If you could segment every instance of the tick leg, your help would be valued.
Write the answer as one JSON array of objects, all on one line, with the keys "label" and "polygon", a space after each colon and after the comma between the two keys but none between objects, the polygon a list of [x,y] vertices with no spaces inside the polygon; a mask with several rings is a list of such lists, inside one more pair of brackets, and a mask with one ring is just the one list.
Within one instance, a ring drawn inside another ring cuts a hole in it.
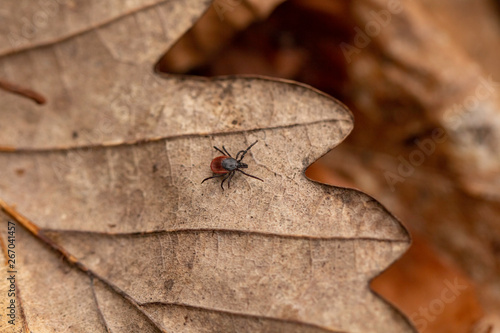
[{"label": "tick leg", "polygon": [[[258,140],[256,141],[252,144],[245,150],[242,150],[238,152],[236,156],[236,160],[239,162],[243,159],[246,154],[258,141]],[[238,160],[238,157],[241,152],[242,154],[241,156]]]},{"label": "tick leg", "polygon": [[239,169],[236,169],[236,171],[238,171],[242,173],[247,176],[257,179],[263,182],[263,181],[262,179],[252,175],[248,174],[243,171]]},{"label": "tick leg", "polygon": [[207,180],[214,178],[225,176],[227,174],[220,174],[218,175],[212,176],[204,179],[201,183],[201,184]]},{"label": "tick leg", "polygon": [[228,156],[232,158],[232,157],[229,152],[228,152],[224,146],[223,145],[223,149],[227,154]]},{"label": "tick leg", "polygon": [[213,146],[215,149],[224,155],[227,156],[225,152],[215,146]]},{"label": "tick leg", "polygon": [[228,178],[228,188],[230,188],[230,184],[231,180],[235,173],[233,170],[230,174],[230,176]]},{"label": "tick leg", "polygon": [[221,187],[224,192],[224,190],[223,185],[226,180],[226,179],[230,178],[230,177],[234,172],[234,171],[233,172],[229,172],[229,173],[224,175],[227,177],[224,177],[221,183]]},{"label": "tick leg", "polygon": [[240,153],[244,153],[245,151],[246,150],[242,150],[238,152],[235,159],[239,161],[241,161],[241,159],[238,160],[238,155],[239,157]]}]

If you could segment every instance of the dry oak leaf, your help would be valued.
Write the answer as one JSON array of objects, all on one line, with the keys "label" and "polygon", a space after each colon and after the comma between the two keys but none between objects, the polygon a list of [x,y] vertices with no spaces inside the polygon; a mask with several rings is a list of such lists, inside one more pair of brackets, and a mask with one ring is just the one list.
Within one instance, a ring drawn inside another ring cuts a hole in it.
[{"label": "dry oak leaf", "polygon": [[[12,204],[37,225],[29,227],[40,240],[56,248],[78,267],[69,266],[18,227],[18,285],[28,328],[35,331],[62,330],[76,331],[79,324],[99,329],[148,325],[164,331],[298,331],[403,332],[412,330],[405,318],[369,290],[368,282],[402,254],[409,245],[409,236],[402,226],[376,201],[362,193],[311,182],[304,175],[304,168],[339,143],[352,129],[352,117],[345,107],[327,96],[301,85],[256,78],[236,78],[204,81],[203,95],[216,96],[232,91],[245,102],[233,104],[253,111],[241,112],[236,123],[224,133],[178,135],[148,142],[97,147],[4,152],[0,154],[0,168],[5,172],[0,181],[0,198]],[[211,147],[225,145],[231,152],[259,139],[246,158],[251,171],[266,182],[235,176],[231,189],[222,192],[217,181],[199,184],[209,173],[209,162],[216,154]],[[3,200],[1,204],[21,224],[31,226],[15,213]],[[275,127],[269,125],[278,122],[265,120],[266,114],[288,124]],[[217,108],[207,106],[205,113],[217,117]],[[133,315],[116,313],[118,307],[126,307]],[[185,116],[187,122],[192,121],[180,107],[175,117]],[[233,103],[232,99],[222,98],[220,104]]]},{"label": "dry oak leaf", "polygon": [[[84,146],[162,137],[166,131],[173,135],[181,132],[186,123],[171,117],[172,109],[181,107],[194,113],[201,113],[196,104],[181,106],[186,102],[182,97],[187,92],[193,93],[190,82],[176,78],[161,80],[154,72],[154,64],[179,36],[187,30],[209,5],[206,0],[178,1],[159,1],[154,5],[146,6],[139,0],[126,2],[138,4],[131,7],[115,4],[120,10],[110,13],[103,20],[89,19],[98,11],[105,10],[106,6],[90,2],[82,8],[60,5],[58,13],[62,20],[49,21],[57,28],[50,25],[40,32],[41,40],[33,39],[33,46],[16,51],[15,47],[0,53],[0,79],[29,88],[43,95],[48,102],[42,106],[34,105],[31,100],[0,90],[0,148],[46,148]],[[29,0],[15,2],[27,12],[6,12],[19,15],[16,20],[21,21],[26,17],[31,18],[29,10],[34,3]],[[214,120],[200,118],[199,124],[192,133],[212,128]],[[7,26],[2,21],[0,31],[16,29],[17,25]],[[47,40],[41,37],[49,29],[54,36]],[[73,17],[75,9],[81,17],[77,19]]]},{"label": "dry oak leaf", "polygon": [[[191,7],[187,5],[181,5],[181,1],[147,0],[136,0],[120,1],[114,0],[105,2],[93,0],[84,1],[62,0],[50,0],[35,2],[28,0],[2,1],[0,7],[0,55],[12,53],[53,43],[106,24],[122,17],[142,11],[153,9],[157,11],[160,17],[168,17],[167,13],[175,14],[175,8],[183,9],[184,17],[189,18],[188,11],[194,10],[196,4],[202,12],[205,5],[201,2],[190,1]],[[170,29],[174,28],[173,24],[168,26]],[[167,2],[171,3],[164,6]]]},{"label": "dry oak leaf", "polygon": [[[2,317],[1,331],[66,332],[291,332],[414,332],[404,316],[369,290],[368,281],[397,259],[409,246],[409,235],[399,222],[376,201],[362,193],[311,182],[304,176],[304,168],[346,138],[354,123],[346,107],[328,96],[300,84],[254,77],[239,77],[208,80],[180,77],[160,77],[153,74],[151,64],[206,7],[206,3],[167,2],[124,15],[107,23],[56,42],[10,54],[0,61],[17,83],[26,74],[33,87],[41,84],[49,102],[41,108],[17,96],[1,93],[3,109],[0,136],[0,195],[3,260],[8,258],[7,221],[16,222],[16,282],[17,326],[11,328]],[[201,184],[201,180],[210,175],[209,164],[216,153],[211,147],[225,145],[231,152],[242,149],[259,139],[245,159],[251,172],[266,182],[235,176],[231,189],[222,192],[216,180]],[[172,6],[165,24],[172,27],[158,33],[155,23],[161,6]]]}]

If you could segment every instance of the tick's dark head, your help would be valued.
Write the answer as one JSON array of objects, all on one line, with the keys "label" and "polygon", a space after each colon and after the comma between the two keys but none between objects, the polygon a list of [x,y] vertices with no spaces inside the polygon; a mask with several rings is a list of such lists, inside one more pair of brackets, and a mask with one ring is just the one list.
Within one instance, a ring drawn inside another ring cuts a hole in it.
[{"label": "tick's dark head", "polygon": [[225,170],[230,171],[231,171],[235,170],[239,168],[241,163],[238,163],[236,159],[232,158],[226,158],[222,160],[222,166]]},{"label": "tick's dark head", "polygon": [[244,163],[239,162],[238,164],[238,168],[248,168],[248,165]]}]

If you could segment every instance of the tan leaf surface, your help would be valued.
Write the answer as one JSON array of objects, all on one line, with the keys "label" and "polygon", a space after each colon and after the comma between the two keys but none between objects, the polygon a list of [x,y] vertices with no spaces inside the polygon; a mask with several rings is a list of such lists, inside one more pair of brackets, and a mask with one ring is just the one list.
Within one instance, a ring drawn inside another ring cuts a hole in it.
[{"label": "tan leaf surface", "polygon": [[[1,59],[2,68],[13,75],[7,79],[20,83],[29,75],[31,83],[41,84],[49,102],[41,108],[17,96],[2,93],[2,116],[0,166],[0,206],[8,215],[1,215],[2,246],[5,257],[7,221],[16,221],[16,276],[18,320],[33,332],[65,331],[72,332],[151,332],[156,331],[181,332],[314,332],[339,331],[413,332],[405,317],[371,292],[367,282],[398,258],[409,246],[409,235],[399,222],[376,201],[360,192],[313,183],[305,177],[304,168],[346,138],[353,126],[352,114],[341,103],[309,87],[290,82],[251,77],[238,77],[207,80],[179,77],[155,77],[151,68],[163,47],[170,44],[203,9],[200,4],[165,3],[167,19],[159,17],[160,7],[147,8],[57,43],[12,54]],[[266,180],[262,182],[237,174],[230,189],[221,192],[218,179],[199,184],[210,175],[209,162],[218,154],[211,147],[225,145],[232,154],[255,141],[259,141],[245,157],[250,173]],[[17,329],[0,322],[4,330]],[[172,28],[161,31],[161,22]]]},{"label": "tan leaf surface", "polygon": [[97,1],[51,0],[35,2],[27,0],[19,1],[1,1],[0,6],[0,50],[1,55],[45,44],[64,39],[79,33],[99,26],[131,13],[166,2],[161,0],[139,0],[117,1]]},{"label": "tan leaf surface", "polygon": [[[187,3],[170,1],[135,11],[128,15],[119,17],[110,23],[93,27],[68,39],[0,57],[0,78],[17,84],[26,86],[42,94],[49,101],[43,106],[34,106],[32,101],[0,90],[1,117],[0,130],[0,146],[28,147],[85,146],[107,142],[118,142],[163,136],[166,130],[174,136],[186,125],[169,116],[178,103],[183,103],[182,90],[192,91],[190,84],[178,79],[160,80],[154,75],[154,64],[164,50],[174,42],[206,8],[205,2],[200,0]],[[204,119],[203,125],[210,126],[214,123]],[[164,104],[165,100],[170,100],[176,96],[175,101]],[[200,112],[186,106],[190,112]]]}]

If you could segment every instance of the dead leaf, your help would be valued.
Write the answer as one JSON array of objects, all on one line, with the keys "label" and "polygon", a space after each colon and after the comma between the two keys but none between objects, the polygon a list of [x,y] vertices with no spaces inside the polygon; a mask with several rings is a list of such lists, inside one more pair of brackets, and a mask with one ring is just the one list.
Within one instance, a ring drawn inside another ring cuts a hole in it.
[{"label": "dead leaf", "polygon": [[[418,2],[406,3],[393,13],[388,13],[386,1],[376,0],[359,0],[352,3],[355,19],[358,26],[367,27],[374,19],[373,13],[379,13],[385,10],[389,15],[388,23],[364,47],[358,46],[360,52],[353,57],[353,62],[348,71],[349,79],[352,83],[351,91],[355,91],[354,102],[358,107],[367,109],[371,113],[386,113],[397,112],[398,100],[405,99],[407,104],[411,100],[413,111],[408,115],[420,118],[413,122],[407,120],[408,127],[422,122],[424,126],[431,126],[447,132],[443,146],[451,167],[458,176],[459,181],[466,191],[473,195],[492,200],[499,200],[498,191],[500,184],[500,120],[500,99],[498,83],[490,72],[472,59],[450,32],[441,28],[442,19],[436,20],[431,18],[444,10],[426,8],[427,5]],[[497,16],[492,16],[485,25],[485,30],[499,29]],[[497,42],[490,47],[494,54],[498,54]],[[461,15],[470,16],[470,12],[467,8]],[[454,35],[461,36],[464,30],[460,29]],[[453,3],[447,6],[455,10],[457,6]],[[467,24],[457,25],[467,29]],[[377,104],[384,98],[384,105]],[[474,44],[478,43],[474,37]]]},{"label": "dead leaf", "polygon": [[[192,69],[192,73],[207,75],[254,73],[277,76],[307,83],[342,99],[348,106],[355,106],[356,128],[349,138],[350,145],[343,144],[328,155],[324,162],[328,169],[312,166],[307,170],[311,177],[339,186],[357,187],[379,199],[411,227],[417,230],[471,279],[477,287],[475,297],[461,297],[456,303],[448,304],[439,318],[429,323],[426,332],[448,330],[468,332],[479,311],[471,311],[450,323],[445,315],[456,310],[478,307],[477,299],[486,312],[496,313],[499,306],[498,284],[499,248],[498,216],[500,207],[495,200],[496,193],[497,165],[498,130],[494,127],[499,113],[486,114],[499,92],[486,85],[477,85],[477,78],[491,76],[498,83],[500,68],[498,64],[499,38],[498,1],[482,0],[475,3],[450,1],[419,1],[403,6],[403,12],[390,17],[391,22],[381,28],[382,34],[370,30],[369,43],[357,51],[350,64],[338,46],[343,42],[358,46],[353,40],[358,29],[375,28],[383,17],[377,17],[377,12],[388,10],[388,4],[397,2],[365,1],[340,2],[300,0],[286,2],[275,10],[267,21],[256,24],[238,35],[223,51],[208,59],[205,66]],[[437,119],[442,109],[456,115],[471,104],[478,107],[466,110],[469,115],[464,121],[466,129],[447,135],[445,142],[439,142],[422,165],[414,165],[415,173],[408,177],[387,179],[387,174],[401,176],[398,169],[402,159],[420,153],[421,142],[430,142],[434,128],[446,130],[447,118]],[[429,300],[413,299],[410,294],[439,299],[441,290],[432,290],[433,283],[426,282],[427,292],[415,283],[403,285],[405,292],[401,293],[390,279],[385,280],[408,315],[429,305]],[[426,278],[442,281],[439,275],[425,276],[428,271],[413,262],[399,262],[399,266],[411,266]],[[197,46],[207,45],[202,35],[198,35]],[[478,75],[467,76],[471,67]],[[473,143],[462,146],[461,139]],[[348,70],[349,78],[340,75]],[[404,259],[413,259],[408,252]],[[300,59],[296,63],[285,59]],[[411,303],[407,308],[401,302]],[[481,190],[481,183],[488,185]]]},{"label": "dead leaf", "polygon": [[71,0],[64,0],[42,1],[35,3],[25,0],[13,2],[1,2],[0,7],[0,16],[3,23],[0,27],[0,55],[3,55],[30,48],[53,43],[92,29],[131,14],[166,2],[161,0],[136,0],[124,2],[117,1],[97,2],[91,1],[79,2]]},{"label": "dead leaf", "polygon": [[[0,98],[2,122],[0,126],[0,146],[39,148],[86,146],[114,142],[132,141],[163,136],[166,130],[172,135],[177,134],[181,125],[169,113],[176,103],[182,103],[182,97],[178,94],[183,90],[190,90],[189,83],[177,78],[162,81],[154,73],[154,65],[161,55],[191,24],[206,8],[205,1],[199,0],[184,4],[179,2],[163,1],[156,5],[143,8],[139,6],[129,13],[126,6],[121,8],[128,14],[115,17],[112,22],[101,21],[99,25],[85,25],[86,30],[42,46],[27,49],[21,52],[6,54],[0,58],[0,77],[9,82],[28,87],[42,94],[48,102],[42,106],[37,106],[27,99],[0,91]],[[65,17],[70,9],[64,6],[59,14]],[[86,9],[78,13],[83,17],[72,22],[84,20]],[[177,100],[164,105],[164,100],[171,100],[175,95]],[[21,7],[27,7],[30,1],[25,1]],[[207,121],[206,127],[214,124]]]},{"label": "dead leaf", "polygon": [[[371,198],[358,192],[332,188],[311,182],[302,174],[305,167],[343,139],[353,125],[347,110],[333,100],[305,87],[259,79],[235,79],[224,82],[246,102],[233,104],[251,108],[268,99],[255,92],[260,85],[260,92],[273,92],[276,119],[293,120],[292,124],[266,128],[261,117],[255,117],[255,112],[242,112],[237,132],[229,134],[182,135],[147,143],[87,149],[58,150],[3,153],[0,157],[0,165],[6,172],[0,183],[1,197],[14,204],[42,229],[39,233],[70,253],[96,277],[127,296],[149,316],[147,309],[158,313],[162,304],[209,310],[225,318],[228,313],[296,322],[337,330],[362,331],[376,326],[382,331],[409,329],[405,320],[369,291],[367,282],[407,249],[409,238],[402,226]],[[231,189],[222,193],[218,183],[198,184],[209,172],[208,164],[214,154],[210,146],[223,144],[232,151],[257,138],[260,142],[252,149],[249,161],[252,172],[266,181],[258,184],[251,179],[236,178]],[[33,281],[32,275],[42,268],[30,267],[29,254],[37,249],[29,250],[29,240],[19,240],[26,252],[20,252],[20,281]],[[216,97],[225,90],[206,82],[204,94]],[[155,320],[161,328],[179,324],[162,322],[159,318],[172,318],[165,313]],[[52,260],[43,257],[34,261],[39,264]],[[25,291],[22,297],[31,298],[31,292]],[[219,103],[226,104],[231,99],[223,98]],[[57,302],[59,297],[43,297]],[[25,170],[20,176],[15,170]],[[207,107],[207,115],[214,110]]]},{"label": "dead leaf", "polygon": [[[384,296],[410,317],[417,329],[422,332],[441,332],[445,330],[456,333],[470,333],[472,327],[484,314],[477,295],[477,290],[474,283],[456,266],[451,264],[443,255],[427,243],[416,230],[412,230],[412,245],[402,258],[373,281],[371,285],[376,292]],[[406,286],[411,285],[411,289]],[[438,307],[441,311],[437,312]]]},{"label": "dead leaf", "polygon": [[213,59],[225,44],[227,44],[234,37],[236,33],[245,29],[252,23],[256,21],[263,20],[269,15],[282,0],[264,1],[255,0],[237,1],[215,0],[204,14],[168,51],[160,60],[158,64],[159,70],[163,72],[184,74],[191,69],[204,64],[207,59]]},{"label": "dead leaf", "polygon": [[[5,56],[0,60],[11,81],[28,82],[45,93],[49,103],[40,108],[17,96],[2,94],[0,98],[17,111],[2,110],[6,119],[0,131],[0,170],[0,206],[7,214],[1,215],[2,249],[7,250],[7,221],[16,222],[16,283],[19,324],[35,332],[58,331],[84,332],[93,331],[194,331],[254,331],[283,332],[293,331],[410,332],[414,329],[398,311],[371,292],[367,282],[398,258],[409,247],[409,235],[399,222],[376,201],[360,192],[310,182],[303,173],[307,166],[343,140],[353,128],[353,117],[344,105],[310,87],[291,82],[254,77],[240,77],[205,80],[182,77],[156,77],[152,72],[153,59],[157,59],[162,45],[169,45],[203,9],[199,2],[182,5],[170,2],[131,13],[63,41]],[[210,173],[209,164],[216,153],[211,147],[225,145],[231,153],[244,148],[259,139],[246,158],[250,170],[265,182],[235,176],[231,189],[222,192],[216,180],[200,184]],[[34,67],[23,70],[29,56]],[[157,15],[168,8],[167,19]]]}]

